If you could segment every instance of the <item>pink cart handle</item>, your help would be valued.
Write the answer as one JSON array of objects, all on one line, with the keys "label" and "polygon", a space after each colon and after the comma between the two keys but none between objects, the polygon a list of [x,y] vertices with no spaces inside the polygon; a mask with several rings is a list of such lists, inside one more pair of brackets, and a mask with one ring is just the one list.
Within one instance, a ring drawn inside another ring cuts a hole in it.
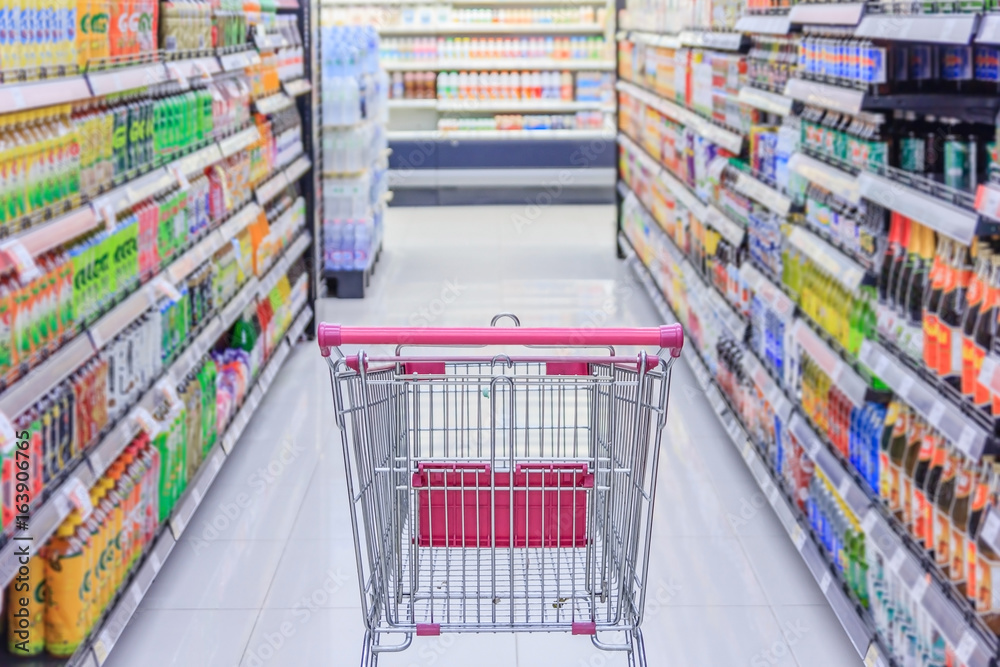
[{"label": "pink cart handle", "polygon": [[319,323],[317,330],[317,339],[324,356],[328,356],[330,348],[348,344],[471,345],[534,345],[579,346],[628,345],[649,346],[673,350],[676,357],[684,343],[683,328],[679,323],[646,328],[558,328],[486,327],[453,328],[389,327],[345,327],[329,323]]}]

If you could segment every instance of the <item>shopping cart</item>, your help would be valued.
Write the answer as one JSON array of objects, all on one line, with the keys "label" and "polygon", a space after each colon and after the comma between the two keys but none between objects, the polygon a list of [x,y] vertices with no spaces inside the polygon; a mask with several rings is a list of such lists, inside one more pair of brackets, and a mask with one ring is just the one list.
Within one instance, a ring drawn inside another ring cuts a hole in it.
[{"label": "shopping cart", "polygon": [[[406,650],[414,637],[463,632],[565,632],[588,636],[598,649],[627,652],[629,665],[646,665],[641,626],[645,597],[661,432],[666,421],[670,371],[684,341],[681,325],[631,329],[447,328],[352,328],[320,323],[317,338],[330,367],[336,413],[342,441],[366,634],[361,665],[376,665],[380,653]],[[405,346],[507,346],[507,354],[402,353]],[[393,355],[342,354],[341,344],[397,345]],[[614,355],[616,344],[660,348],[654,357],[643,351],[633,358]],[[580,355],[582,348],[604,348],[599,356]],[[404,635],[397,643],[382,643],[384,634]],[[576,354],[557,353],[554,347],[575,348]]]}]

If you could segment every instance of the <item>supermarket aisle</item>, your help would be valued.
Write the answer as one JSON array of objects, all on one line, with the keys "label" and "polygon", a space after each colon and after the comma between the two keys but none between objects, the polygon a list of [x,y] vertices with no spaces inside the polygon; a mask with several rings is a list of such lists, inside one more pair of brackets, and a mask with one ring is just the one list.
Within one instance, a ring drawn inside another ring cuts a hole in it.
[{"label": "supermarket aisle", "polygon": [[[110,657],[111,667],[151,665],[270,666],[357,665],[362,629],[339,443],[332,416],[329,382],[314,343],[297,348]],[[840,666],[860,663],[844,632],[709,407],[689,370],[680,362],[676,368],[660,472],[650,580],[653,586],[645,623],[649,666]],[[612,207],[528,209],[514,208],[389,209],[385,250],[370,297],[363,301],[328,301],[320,305],[320,317],[349,324],[487,325],[495,312],[514,311],[526,326],[653,325],[658,321],[640,285],[613,253],[614,212]],[[586,638],[539,634],[419,638],[408,652],[383,656],[383,667],[565,667],[625,665],[623,656],[597,652]]]}]

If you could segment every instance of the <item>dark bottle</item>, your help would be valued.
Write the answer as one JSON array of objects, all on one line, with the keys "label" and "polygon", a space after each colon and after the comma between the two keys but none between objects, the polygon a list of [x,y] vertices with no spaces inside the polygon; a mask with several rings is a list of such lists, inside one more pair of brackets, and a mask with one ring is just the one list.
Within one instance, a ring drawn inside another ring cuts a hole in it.
[{"label": "dark bottle", "polygon": [[974,259],[975,270],[972,274],[966,296],[966,305],[961,327],[962,331],[961,350],[961,375],[960,392],[969,398],[973,396],[975,384],[974,348],[975,344],[974,338],[976,326],[984,302],[990,276],[991,260],[989,245],[980,241],[972,246],[972,255]]},{"label": "dark bottle", "polygon": [[889,506],[892,511],[898,513],[902,512],[903,508],[902,502],[903,498],[903,468],[909,429],[909,422],[912,417],[909,407],[897,401],[899,409],[891,432],[889,448],[889,456],[891,464],[890,472]]},{"label": "dark bottle", "polygon": [[898,277],[898,281],[893,293],[893,300],[894,308],[901,322],[905,321],[907,314],[907,292],[916,260],[917,240],[920,236],[916,232],[919,225],[908,218],[903,217],[903,233],[901,243],[903,253],[901,257],[902,266]]},{"label": "dark bottle", "polygon": [[889,289],[896,256],[900,251],[901,228],[902,224],[901,217],[897,212],[893,211],[890,220],[890,228],[888,238],[879,272],[877,287],[879,304],[891,306],[888,299],[890,293]]},{"label": "dark bottle", "polygon": [[892,495],[892,466],[890,450],[893,432],[900,413],[899,401],[892,400],[887,407],[879,439],[878,484],[877,491],[883,502],[891,507]]},{"label": "dark bottle", "polygon": [[989,499],[994,462],[992,456],[986,455],[983,459],[976,479],[973,485],[968,516],[968,522],[966,526],[967,559],[966,595],[974,605],[978,593],[975,575],[975,561],[978,548],[977,543],[978,533],[986,506]]},{"label": "dark bottle", "polygon": [[985,358],[992,350],[996,336],[998,320],[1000,314],[1000,255],[993,255],[991,260],[990,275],[986,287],[985,297],[976,323],[974,337],[974,346],[971,352],[973,357],[972,361],[974,382],[973,397],[973,404],[988,415],[992,415],[992,392],[986,384],[979,382],[979,375]]},{"label": "dark bottle", "polygon": [[976,477],[970,461],[962,459],[959,463],[956,476],[955,495],[951,510],[951,545],[950,549],[951,561],[949,568],[950,579],[954,582],[962,582],[959,586],[963,590],[966,576],[967,538],[966,534],[970,509],[971,494]]},{"label": "dark bottle", "polygon": [[955,244],[952,259],[951,279],[946,283],[942,299],[938,340],[939,345],[938,356],[938,375],[958,390],[961,387],[961,324],[966,304],[966,295],[971,273],[967,247]]},{"label": "dark bottle", "polygon": [[911,531],[915,539],[921,543],[925,543],[927,532],[926,520],[928,499],[929,495],[926,492],[926,484],[935,449],[936,435],[926,427],[922,429],[922,436],[912,477],[913,481],[911,516],[912,515]]},{"label": "dark bottle", "polygon": [[937,555],[937,535],[935,531],[937,527],[936,518],[939,483],[942,477],[947,462],[948,452],[944,438],[936,434],[929,434],[929,438],[933,443],[932,457],[924,486],[924,515],[923,519],[924,541],[927,549]]},{"label": "dark bottle", "polygon": [[914,474],[919,458],[920,451],[923,441],[923,433],[925,429],[925,425],[923,421],[912,414],[908,422],[908,427],[906,435],[906,448],[902,468],[902,488],[901,501],[903,513],[903,523],[908,527],[912,526],[914,518],[913,509],[913,484]]},{"label": "dark bottle", "polygon": [[922,319],[922,311],[928,280],[930,266],[933,254],[933,233],[930,229],[913,222],[914,233],[917,238],[916,257],[914,267],[911,273],[911,278],[906,297],[906,311],[908,323],[912,326],[920,327]]},{"label": "dark bottle", "polygon": [[946,573],[950,568],[952,559],[950,554],[952,525],[951,514],[955,499],[958,470],[961,464],[961,454],[945,444],[945,458],[934,501],[935,508],[933,529],[935,544],[934,550],[937,563]]},{"label": "dark bottle", "polygon": [[943,181],[944,165],[944,135],[942,126],[938,124],[935,116],[929,114],[925,119],[924,131],[925,143],[925,175],[929,178],[938,182]]},{"label": "dark bottle", "polygon": [[938,353],[937,331],[939,327],[939,315],[948,265],[947,257],[950,250],[949,240],[942,236],[938,241],[937,248],[931,268],[928,283],[927,299],[923,309],[923,328],[924,362],[927,367],[936,372]]},{"label": "dark bottle", "polygon": [[922,128],[918,125],[915,112],[907,111],[904,116],[904,121],[900,127],[898,143],[898,166],[901,170],[922,175],[926,170],[926,155],[927,143],[925,137],[921,132]]}]

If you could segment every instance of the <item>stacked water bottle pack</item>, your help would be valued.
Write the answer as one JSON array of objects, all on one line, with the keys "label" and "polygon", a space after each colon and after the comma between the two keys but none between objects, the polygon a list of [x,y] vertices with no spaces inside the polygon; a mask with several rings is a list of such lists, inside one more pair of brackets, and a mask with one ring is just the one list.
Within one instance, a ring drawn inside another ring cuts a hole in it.
[{"label": "stacked water bottle pack", "polygon": [[323,254],[324,272],[365,271],[370,265],[380,245],[383,207],[387,190],[387,143],[385,129],[388,113],[389,78],[379,64],[379,37],[372,26],[325,26],[321,28],[322,50],[322,109],[323,123],[322,146],[324,171],[323,194]]}]

